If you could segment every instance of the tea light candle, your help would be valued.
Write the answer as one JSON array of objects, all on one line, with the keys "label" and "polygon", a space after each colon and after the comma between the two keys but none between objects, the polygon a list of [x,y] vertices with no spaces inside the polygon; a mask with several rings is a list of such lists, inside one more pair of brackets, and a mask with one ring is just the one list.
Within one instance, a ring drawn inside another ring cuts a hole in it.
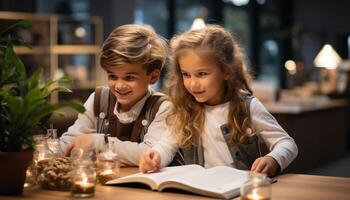
[{"label": "tea light candle", "polygon": [[118,177],[116,173],[111,169],[107,169],[103,171],[98,174],[98,179],[101,184],[105,184],[105,183]]},{"label": "tea light candle", "polygon": [[252,193],[247,194],[241,199],[244,200],[269,200],[269,198],[267,198],[258,194],[258,192],[255,188],[254,190],[253,188]]},{"label": "tea light candle", "polygon": [[117,154],[112,151],[111,146],[107,146],[110,147],[106,150],[108,151],[102,152],[100,153],[97,158],[97,166],[98,172],[97,176],[100,183],[103,184],[111,180],[118,178],[119,172],[119,163],[118,159]]},{"label": "tea light candle", "polygon": [[114,174],[112,169],[107,169],[103,171],[99,174],[105,176],[107,175]]},{"label": "tea light candle", "polygon": [[94,195],[95,187],[95,183],[88,182],[88,178],[86,176],[80,181],[75,181],[73,184],[72,191],[72,195],[75,197],[90,197]]},{"label": "tea light candle", "polygon": [[269,200],[271,196],[271,184],[268,179],[266,174],[265,174],[250,172],[248,175],[247,179],[241,186],[240,191],[242,198],[240,199],[245,200]]}]

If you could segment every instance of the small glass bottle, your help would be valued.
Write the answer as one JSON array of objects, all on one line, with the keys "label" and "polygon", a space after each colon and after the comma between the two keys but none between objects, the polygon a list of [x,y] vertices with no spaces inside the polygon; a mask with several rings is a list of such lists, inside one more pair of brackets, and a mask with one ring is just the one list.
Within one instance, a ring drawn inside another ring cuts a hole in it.
[{"label": "small glass bottle", "polygon": [[104,184],[109,181],[119,177],[119,172],[120,174],[119,167],[119,160],[118,156],[113,150],[113,142],[110,142],[106,144],[106,146],[105,151],[102,152],[98,154],[96,163],[97,165],[97,173],[98,179],[101,184]]},{"label": "small glass bottle", "polygon": [[73,163],[73,169],[71,173],[71,180],[72,184],[71,191],[73,197],[89,197],[94,196],[95,189],[96,183],[96,172],[90,157],[90,153],[86,151],[81,150],[74,152],[73,157],[72,155]]},{"label": "small glass bottle", "polygon": [[59,141],[58,137],[57,136],[57,129],[54,129],[52,125],[53,124],[51,124],[49,129],[47,129],[47,133],[46,137],[47,143],[49,149],[55,157],[56,156],[62,156],[63,154]]},{"label": "small glass bottle", "polygon": [[241,186],[240,191],[242,200],[270,200],[271,196],[271,184],[266,174],[250,172],[247,181]]}]

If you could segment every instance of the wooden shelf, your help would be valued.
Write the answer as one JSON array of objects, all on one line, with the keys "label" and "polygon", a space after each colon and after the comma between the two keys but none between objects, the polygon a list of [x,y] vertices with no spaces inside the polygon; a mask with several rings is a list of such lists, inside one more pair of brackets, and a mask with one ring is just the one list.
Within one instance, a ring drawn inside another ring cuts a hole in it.
[{"label": "wooden shelf", "polygon": [[47,54],[51,53],[49,51],[49,47],[45,46],[37,46],[30,48],[29,48],[25,46],[15,46],[14,49],[15,50],[17,54],[21,55],[25,54],[23,55],[29,55],[33,54],[36,55]]},{"label": "wooden shelf", "polygon": [[[78,78],[76,74],[70,72],[70,66],[73,71],[75,67],[86,67],[86,74],[83,75],[84,82],[75,81],[73,85],[67,86],[73,89],[93,89],[103,81],[101,76],[97,76],[102,70],[99,65],[98,59],[100,54],[103,35],[102,28],[102,18],[94,16],[81,18],[62,15],[50,14],[39,14],[16,12],[6,12],[0,11],[0,30],[20,19],[28,20],[32,20],[32,28],[27,30],[21,29],[16,29],[13,35],[21,37],[28,42],[34,44],[31,49],[25,46],[15,46],[14,49],[17,54],[27,56],[23,61],[25,65],[29,67],[34,66],[40,66],[44,68],[48,78],[56,77],[56,74],[69,75],[74,79]],[[73,31],[76,26],[81,26],[82,23],[89,27],[87,30],[89,34],[84,38],[76,38]],[[57,94],[51,96],[51,102],[58,102],[59,98]],[[74,57],[77,55],[86,55],[90,58]],[[58,43],[65,43],[61,45]]]},{"label": "wooden shelf", "polygon": [[100,50],[100,46],[96,45],[54,45],[53,47],[52,45],[51,53],[56,54],[99,54]]}]

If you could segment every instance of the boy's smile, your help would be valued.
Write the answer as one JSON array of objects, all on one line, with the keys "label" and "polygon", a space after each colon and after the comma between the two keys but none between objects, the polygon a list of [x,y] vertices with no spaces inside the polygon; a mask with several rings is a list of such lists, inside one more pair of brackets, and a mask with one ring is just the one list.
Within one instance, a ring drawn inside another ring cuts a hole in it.
[{"label": "boy's smile", "polygon": [[107,71],[108,75],[108,84],[111,92],[115,95],[120,106],[118,107],[120,112],[126,112],[130,110],[135,104],[145,96],[148,91],[149,84],[153,84],[158,80],[159,76],[159,70],[155,70],[148,74],[144,66],[140,64],[131,64],[127,63],[127,64],[120,65],[116,67],[109,68]]}]

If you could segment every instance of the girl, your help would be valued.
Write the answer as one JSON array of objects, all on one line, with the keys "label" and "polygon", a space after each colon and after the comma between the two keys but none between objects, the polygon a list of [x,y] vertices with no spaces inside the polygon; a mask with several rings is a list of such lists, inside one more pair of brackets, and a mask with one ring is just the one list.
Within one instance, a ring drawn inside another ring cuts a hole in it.
[{"label": "girl", "polygon": [[[237,43],[229,32],[217,25],[211,25],[199,30],[191,30],[171,39],[171,46],[173,53],[173,66],[170,74],[173,78],[169,79],[168,92],[173,105],[171,114],[166,118],[170,136],[165,136],[151,149],[145,152],[140,158],[140,171],[144,172],[155,171],[169,164],[179,147],[182,151],[185,164],[197,163],[207,168],[219,165],[224,165],[244,169],[249,169],[255,172],[265,173],[272,177],[278,171],[286,168],[297,155],[297,147],[294,141],[280,126],[274,118],[264,107],[259,100],[251,96],[252,92],[248,84],[249,76],[246,70],[245,60]],[[271,152],[266,155],[261,155],[260,142],[261,138],[265,143]]]}]

